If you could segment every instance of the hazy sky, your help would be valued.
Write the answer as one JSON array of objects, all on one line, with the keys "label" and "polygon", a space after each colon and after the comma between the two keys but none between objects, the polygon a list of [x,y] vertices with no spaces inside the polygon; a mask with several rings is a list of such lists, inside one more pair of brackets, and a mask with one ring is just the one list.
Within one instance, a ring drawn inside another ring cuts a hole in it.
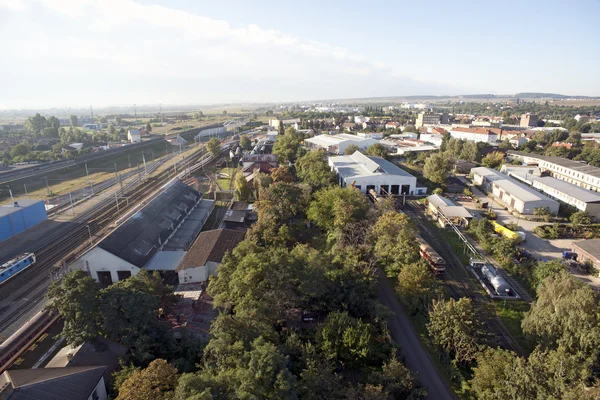
[{"label": "hazy sky", "polygon": [[239,0],[38,0],[0,0],[0,108],[107,105],[285,101],[425,94],[508,93],[531,91],[600,96],[600,0],[431,1]]}]

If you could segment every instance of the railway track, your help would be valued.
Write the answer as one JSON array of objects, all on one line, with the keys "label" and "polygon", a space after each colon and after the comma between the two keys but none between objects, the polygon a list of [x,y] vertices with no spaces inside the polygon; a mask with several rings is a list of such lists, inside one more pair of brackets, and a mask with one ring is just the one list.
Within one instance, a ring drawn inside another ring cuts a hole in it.
[{"label": "railway track", "polygon": [[[89,247],[89,238],[95,236],[102,235],[117,219],[170,180],[175,176],[169,168],[148,180],[136,179],[118,192],[116,201],[114,195],[107,196],[95,207],[79,215],[65,226],[58,229],[38,244],[30,247],[25,252],[35,252],[38,262],[3,284],[0,288],[0,300],[5,300],[13,296],[15,307],[5,306],[0,314],[0,334],[43,301],[46,289],[51,282],[50,275],[57,264],[63,261],[68,261]],[[212,161],[212,157],[200,150],[179,163],[180,171],[192,170],[194,166],[206,164]]]},{"label": "railway track", "polygon": [[452,297],[458,300],[459,298],[464,297],[470,298],[489,332],[493,335],[495,343],[501,347],[514,351],[519,354],[523,355],[523,352],[511,336],[506,330],[496,315],[494,306],[488,297],[483,294],[479,285],[449,245],[444,241],[438,239],[437,235],[433,233],[435,228],[427,218],[417,202],[413,200],[408,200],[407,207],[403,210],[413,218],[419,220],[419,226],[421,234],[430,244],[446,261],[445,281],[444,285],[449,291]]}]

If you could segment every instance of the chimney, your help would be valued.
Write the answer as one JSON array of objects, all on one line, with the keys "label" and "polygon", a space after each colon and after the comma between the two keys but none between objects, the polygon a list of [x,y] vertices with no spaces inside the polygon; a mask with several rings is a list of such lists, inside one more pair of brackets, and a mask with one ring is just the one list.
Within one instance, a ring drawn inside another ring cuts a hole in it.
[{"label": "chimney", "polygon": [[19,207],[19,205],[17,201],[14,201],[14,207]]}]

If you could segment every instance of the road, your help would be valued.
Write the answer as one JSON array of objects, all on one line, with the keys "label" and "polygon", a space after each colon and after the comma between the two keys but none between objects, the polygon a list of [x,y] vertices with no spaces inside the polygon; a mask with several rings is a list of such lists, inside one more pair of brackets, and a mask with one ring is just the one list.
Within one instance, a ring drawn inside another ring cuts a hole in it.
[{"label": "road", "polygon": [[405,360],[407,366],[416,373],[419,381],[428,391],[428,399],[436,400],[457,399],[454,393],[434,364],[431,358],[421,343],[395,293],[391,285],[383,273],[379,273],[380,300],[395,314],[388,322],[389,328],[394,339],[401,347]]}]

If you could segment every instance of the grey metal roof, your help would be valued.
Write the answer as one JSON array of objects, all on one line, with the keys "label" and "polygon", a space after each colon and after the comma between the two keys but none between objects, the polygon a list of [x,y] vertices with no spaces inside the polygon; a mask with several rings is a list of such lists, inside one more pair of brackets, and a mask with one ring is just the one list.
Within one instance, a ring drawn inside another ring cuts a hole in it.
[{"label": "grey metal roof", "polygon": [[7,203],[0,206],[0,217],[6,216],[38,203],[44,203],[44,201],[39,199],[21,199],[17,201],[18,206],[15,207],[14,202]]},{"label": "grey metal roof", "polygon": [[390,162],[380,157],[367,156],[358,151],[357,151],[351,155],[329,157],[329,161],[333,164],[340,175],[347,179],[353,177],[379,175],[385,174],[406,176],[407,177],[413,177],[412,175]]},{"label": "grey metal roof", "polygon": [[485,167],[472,168],[470,171],[486,178],[487,180],[493,182],[498,187],[524,202],[536,202],[534,201],[556,202],[555,201],[540,193],[536,190],[505,175],[496,170]]},{"label": "grey metal roof", "polygon": [[586,240],[578,241],[573,243],[573,247],[578,247],[591,255],[596,259],[600,260],[600,239],[588,239]]},{"label": "grey metal roof", "polygon": [[98,383],[103,376],[106,367],[103,366],[99,367],[80,367],[46,368],[15,370],[4,372],[9,375],[14,387],[14,392],[10,396],[10,400],[87,400]]},{"label": "grey metal roof", "polygon": [[177,180],[160,194],[113,232],[99,243],[99,247],[142,269],[181,222],[187,213],[201,197],[200,193]]},{"label": "grey metal roof", "polygon": [[551,177],[534,177],[533,180],[541,182],[543,184],[569,196],[585,203],[600,202],[600,193],[595,192],[587,189],[582,188],[578,186],[562,180]]},{"label": "grey metal roof", "polygon": [[549,156],[544,156],[525,152],[508,150],[507,154],[512,155],[527,157],[542,160],[585,174],[596,177],[600,177],[600,168],[596,167],[590,165],[567,159],[559,157]]}]

